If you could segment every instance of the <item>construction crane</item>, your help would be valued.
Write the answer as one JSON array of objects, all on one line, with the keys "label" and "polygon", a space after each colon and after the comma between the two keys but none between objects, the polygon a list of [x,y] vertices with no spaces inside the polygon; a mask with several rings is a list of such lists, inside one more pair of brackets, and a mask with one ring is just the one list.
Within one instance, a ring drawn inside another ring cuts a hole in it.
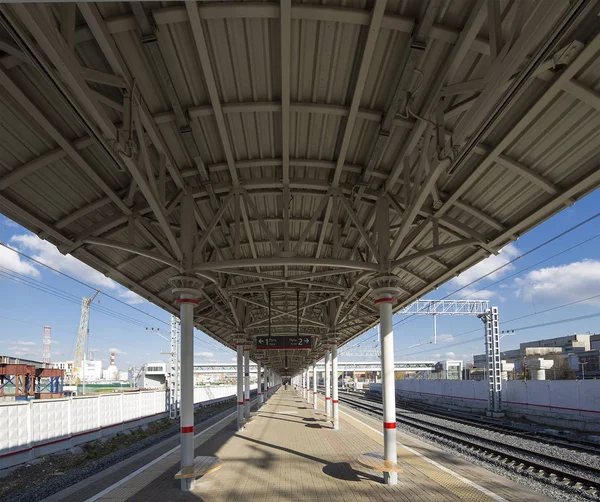
[{"label": "construction crane", "polygon": [[72,384],[78,384],[77,380],[79,379],[78,374],[81,370],[83,362],[85,351],[86,342],[89,334],[89,324],[90,306],[93,301],[100,292],[100,290],[96,290],[90,298],[82,297],[82,305],[79,329],[73,364]]}]

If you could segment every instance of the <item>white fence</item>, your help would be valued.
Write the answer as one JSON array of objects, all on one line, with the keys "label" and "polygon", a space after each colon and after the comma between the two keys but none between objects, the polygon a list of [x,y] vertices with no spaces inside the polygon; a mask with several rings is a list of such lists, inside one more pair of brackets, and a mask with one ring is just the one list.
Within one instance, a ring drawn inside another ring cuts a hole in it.
[{"label": "white fence", "polygon": [[[569,380],[547,381],[504,381],[502,392],[503,411],[510,417],[523,418],[546,425],[577,429],[584,431],[600,432],[600,381],[592,380],[581,381]],[[456,407],[478,411],[486,410],[488,401],[488,385],[486,381],[454,380],[396,380],[396,395],[401,398],[424,401],[432,404]],[[372,391],[381,392],[381,384],[369,384]]]},{"label": "white fence", "polygon": [[[159,391],[144,391],[133,393],[120,393],[47,400],[0,402],[0,469],[26,462],[39,456],[70,448],[76,445],[163,418],[167,417],[166,396],[165,390]],[[194,403],[199,404],[206,402],[235,396],[237,386],[231,385],[209,387],[195,387],[194,392]]]}]

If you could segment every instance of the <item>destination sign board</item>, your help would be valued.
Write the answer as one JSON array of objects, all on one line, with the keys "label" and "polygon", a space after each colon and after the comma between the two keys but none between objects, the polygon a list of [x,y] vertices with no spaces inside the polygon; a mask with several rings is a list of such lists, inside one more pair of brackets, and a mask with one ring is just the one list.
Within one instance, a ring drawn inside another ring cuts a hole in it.
[{"label": "destination sign board", "polygon": [[256,350],[284,350],[307,349],[312,349],[312,336],[258,336],[256,339]]}]

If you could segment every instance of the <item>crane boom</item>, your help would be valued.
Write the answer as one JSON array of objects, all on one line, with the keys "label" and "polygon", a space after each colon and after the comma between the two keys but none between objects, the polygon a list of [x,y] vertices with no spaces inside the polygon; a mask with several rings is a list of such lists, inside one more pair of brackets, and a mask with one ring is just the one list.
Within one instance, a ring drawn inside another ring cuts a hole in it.
[{"label": "crane boom", "polygon": [[90,306],[93,301],[100,292],[100,290],[96,290],[90,298],[82,297],[82,304],[80,322],[73,364],[73,380],[77,380],[77,375],[81,370],[83,362],[86,342],[89,332],[89,322]]}]

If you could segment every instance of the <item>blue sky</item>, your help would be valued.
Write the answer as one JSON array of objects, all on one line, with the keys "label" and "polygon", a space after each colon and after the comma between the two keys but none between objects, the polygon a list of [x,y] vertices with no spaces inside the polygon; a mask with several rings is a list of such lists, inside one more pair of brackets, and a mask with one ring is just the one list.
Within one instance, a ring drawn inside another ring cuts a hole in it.
[{"label": "blue sky", "polygon": [[[600,313],[600,236],[600,217],[578,229],[453,295],[449,299],[487,299],[499,307],[501,330],[517,330],[502,339],[502,349],[516,348],[520,342],[575,333],[600,333],[600,317],[534,328],[530,326]],[[168,314],[73,258],[61,255],[53,246],[0,215],[0,241],[107,293],[99,295],[91,311],[89,349],[96,350],[94,358],[103,360],[106,367],[110,352],[116,352],[116,362],[120,369],[152,361],[166,360],[169,343],[158,334],[168,337],[170,318]],[[93,290],[30,261],[0,246],[0,354],[41,360],[43,325],[52,327],[52,361],[72,360],[81,309],[81,296],[89,296]],[[438,316],[438,343],[433,346],[433,320],[428,315],[409,318],[394,316],[396,360],[470,359],[472,355],[484,352],[482,322],[474,317]],[[440,299],[600,211],[600,191],[596,191],[504,248],[499,255],[491,257],[424,297],[428,299]],[[233,362],[234,353],[197,330],[195,344],[195,360],[199,362]],[[374,332],[369,332],[348,345],[365,347],[376,347]],[[342,360],[366,360],[374,357],[342,356]],[[52,287],[52,294],[40,291]],[[571,302],[577,302],[570,306],[555,308]],[[594,296],[598,298],[579,301]]]}]

